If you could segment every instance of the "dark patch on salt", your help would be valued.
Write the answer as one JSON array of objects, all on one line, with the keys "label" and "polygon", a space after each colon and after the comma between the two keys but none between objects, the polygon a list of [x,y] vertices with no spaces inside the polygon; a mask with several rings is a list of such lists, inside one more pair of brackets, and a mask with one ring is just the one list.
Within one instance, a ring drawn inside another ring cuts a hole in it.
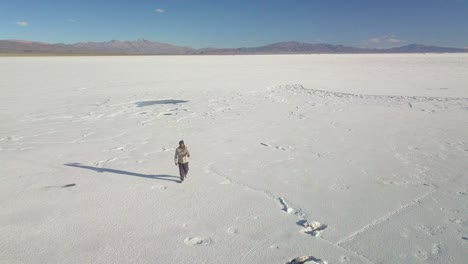
[{"label": "dark patch on salt", "polygon": [[136,104],[138,107],[142,107],[154,105],[159,105],[176,104],[186,103],[189,101],[181,100],[157,100],[153,101],[144,101],[136,102]]},{"label": "dark patch on salt", "polygon": [[323,263],[321,259],[316,258],[312,256],[305,256],[303,257],[299,257],[291,260],[286,263],[287,264],[300,264],[312,261],[318,263]]}]

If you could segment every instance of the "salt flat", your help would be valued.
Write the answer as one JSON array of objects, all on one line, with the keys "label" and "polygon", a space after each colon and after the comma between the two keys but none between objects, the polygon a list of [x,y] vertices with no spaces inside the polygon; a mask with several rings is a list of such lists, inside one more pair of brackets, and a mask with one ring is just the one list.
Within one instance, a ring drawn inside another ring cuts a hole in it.
[{"label": "salt flat", "polygon": [[[468,252],[468,55],[464,54],[403,55],[316,55],[224,56],[70,57],[0,58],[0,263],[285,263],[301,256],[307,257],[309,263],[466,263]],[[178,183],[178,172],[173,162],[173,153],[179,139],[184,139],[192,154],[190,175],[183,184]]]}]

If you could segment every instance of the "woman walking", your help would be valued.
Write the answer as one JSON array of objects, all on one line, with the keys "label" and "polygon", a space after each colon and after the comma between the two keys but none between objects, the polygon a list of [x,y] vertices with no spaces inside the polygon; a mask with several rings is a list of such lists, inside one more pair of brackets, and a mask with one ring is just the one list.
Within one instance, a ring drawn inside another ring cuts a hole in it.
[{"label": "woman walking", "polygon": [[189,162],[190,154],[188,149],[185,145],[183,140],[182,140],[180,141],[179,142],[179,147],[176,149],[175,154],[174,161],[175,159],[175,165],[180,167],[179,168],[180,178],[180,183],[182,183],[187,176],[189,169]]}]

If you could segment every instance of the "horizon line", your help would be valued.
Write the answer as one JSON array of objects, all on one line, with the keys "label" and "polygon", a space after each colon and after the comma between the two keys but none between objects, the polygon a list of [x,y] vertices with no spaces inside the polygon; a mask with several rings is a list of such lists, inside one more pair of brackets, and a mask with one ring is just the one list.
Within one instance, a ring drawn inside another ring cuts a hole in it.
[{"label": "horizon line", "polygon": [[342,44],[334,44],[323,42],[309,42],[293,40],[288,40],[273,42],[266,44],[255,46],[246,46],[230,48],[228,47],[214,47],[210,46],[198,48],[195,48],[191,46],[182,44],[175,44],[167,42],[163,42],[155,40],[151,40],[144,38],[139,38],[131,40],[113,39],[105,41],[82,41],[70,43],[60,42],[47,42],[34,40],[18,39],[0,39],[0,41],[7,41],[29,43],[34,43],[50,45],[74,45],[82,43],[99,43],[122,42],[129,42],[146,41],[154,43],[166,44],[181,47],[185,47],[196,50],[205,49],[235,49],[252,48],[263,47],[275,44],[284,43],[297,43],[301,44],[324,45],[341,46],[346,47],[362,49],[379,50],[383,50],[387,49],[418,45],[429,47],[446,48],[461,49],[468,50],[468,47],[439,46],[430,44],[415,43],[411,43],[404,45],[380,47],[357,46]]}]

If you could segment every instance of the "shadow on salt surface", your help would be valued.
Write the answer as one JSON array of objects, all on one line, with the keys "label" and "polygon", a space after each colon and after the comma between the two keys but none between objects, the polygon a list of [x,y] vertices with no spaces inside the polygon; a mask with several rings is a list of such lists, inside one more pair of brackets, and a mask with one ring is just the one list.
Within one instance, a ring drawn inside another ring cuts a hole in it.
[{"label": "shadow on salt surface", "polygon": [[131,172],[125,171],[106,168],[95,167],[83,165],[79,163],[67,163],[63,165],[66,166],[73,167],[91,170],[102,173],[103,172],[107,172],[111,173],[120,174],[138,177],[163,180],[170,181],[178,182],[179,177],[170,175],[150,175]]},{"label": "shadow on salt surface", "polygon": [[136,102],[136,104],[138,107],[142,107],[154,105],[158,105],[173,104],[187,103],[189,101],[181,100],[158,100],[154,101],[144,101]]}]

